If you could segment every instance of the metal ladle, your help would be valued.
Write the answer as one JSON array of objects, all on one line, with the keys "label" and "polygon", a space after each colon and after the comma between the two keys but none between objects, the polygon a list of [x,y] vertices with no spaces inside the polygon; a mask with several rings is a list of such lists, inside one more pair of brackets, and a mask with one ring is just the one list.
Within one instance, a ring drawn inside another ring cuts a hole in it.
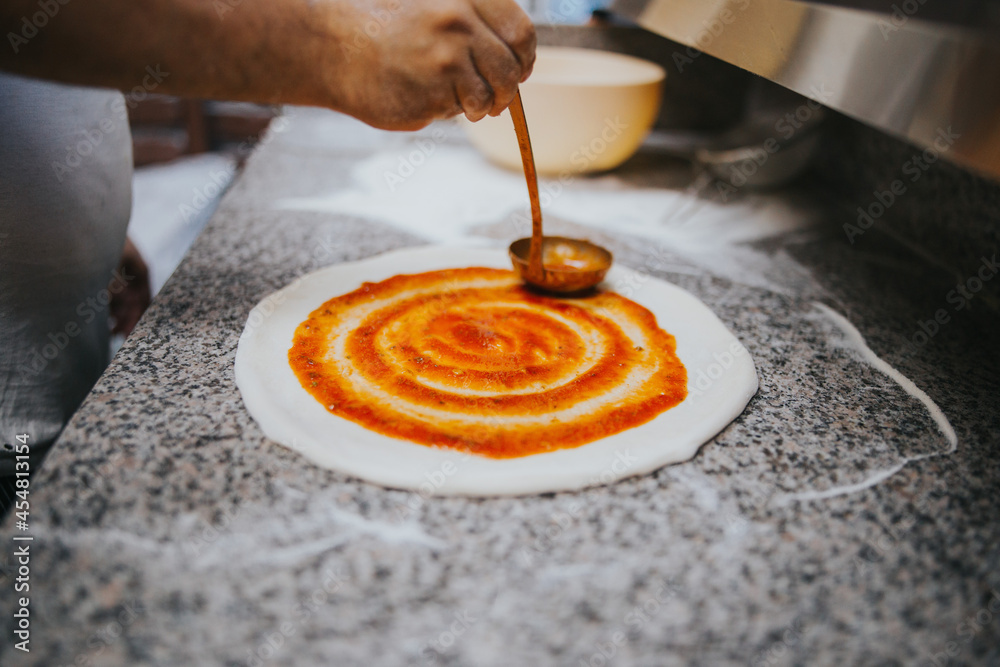
[{"label": "metal ladle", "polygon": [[510,245],[509,254],[515,271],[523,281],[542,290],[561,293],[579,292],[597,285],[604,277],[612,263],[612,255],[607,249],[585,240],[562,237],[543,237],[541,211],[536,170],[521,98],[519,90],[509,106],[518,139],[531,205],[532,219],[532,237],[519,239]]}]

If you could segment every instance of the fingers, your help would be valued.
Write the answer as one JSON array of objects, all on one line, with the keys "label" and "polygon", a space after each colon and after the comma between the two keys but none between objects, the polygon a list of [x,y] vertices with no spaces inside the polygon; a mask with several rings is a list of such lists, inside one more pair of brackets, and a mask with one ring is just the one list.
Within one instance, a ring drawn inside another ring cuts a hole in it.
[{"label": "fingers", "polygon": [[473,26],[469,41],[471,65],[475,73],[469,73],[458,85],[461,106],[467,117],[474,122],[488,114],[494,116],[498,115],[508,106],[516,92],[518,84],[530,73],[535,58],[535,30],[530,20],[513,0],[471,0],[478,19]]},{"label": "fingers", "polygon": [[109,309],[114,322],[112,333],[122,333],[127,337],[132,331],[148,306],[149,298],[148,286],[144,291],[140,288],[127,287],[119,294],[113,295]]},{"label": "fingers", "polygon": [[460,72],[459,77],[455,84],[456,97],[460,107],[470,121],[475,122],[484,117],[491,109],[494,103],[495,92],[479,69],[474,52],[470,51],[467,62]]},{"label": "fingers", "polygon": [[[516,74],[518,84],[527,79],[531,72],[535,60],[536,34],[534,26],[529,18],[514,0],[472,0],[476,11],[486,25],[510,51],[519,64],[519,70]],[[492,84],[492,80],[486,79]]]},{"label": "fingers", "polygon": [[[414,0],[403,15],[407,20],[389,24],[380,34],[371,36],[374,47],[360,52],[367,69],[359,62],[344,68],[350,83],[340,94],[339,108],[377,127],[396,129],[416,129],[435,119],[463,113],[473,122],[488,114],[497,115],[510,104],[519,84],[530,74],[535,55],[535,30],[530,20],[514,0]],[[373,69],[376,76],[367,75]]]},{"label": "fingers", "polygon": [[511,49],[491,31],[485,29],[479,34],[474,34],[472,44],[472,61],[479,75],[489,87],[491,93],[488,105],[483,109],[479,118],[469,120],[477,120],[488,113],[494,116],[498,115],[511,101],[517,89],[522,70],[519,62]]},{"label": "fingers", "polygon": [[119,269],[122,275],[130,276],[124,288],[116,291],[112,288],[112,295],[109,310],[115,322],[111,332],[129,335],[146,309],[150,304],[151,298],[148,267],[137,248],[130,238],[126,238]]}]

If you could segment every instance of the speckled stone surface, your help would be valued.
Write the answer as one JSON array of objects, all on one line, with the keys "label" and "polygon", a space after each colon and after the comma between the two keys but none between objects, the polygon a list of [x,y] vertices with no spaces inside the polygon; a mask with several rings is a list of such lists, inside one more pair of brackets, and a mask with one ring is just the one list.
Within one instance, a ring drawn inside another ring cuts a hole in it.
[{"label": "speckled stone surface", "polygon": [[[13,650],[13,516],[0,529],[5,571],[0,587],[0,663],[7,665],[469,665],[984,665],[1000,663],[1000,396],[997,315],[975,301],[958,313],[946,301],[952,278],[874,228],[861,248],[846,243],[838,216],[814,205],[815,193],[787,192],[772,196],[799,203],[816,224],[740,247],[766,263],[745,276],[730,249],[700,264],[671,245],[554,222],[553,231],[581,232],[610,244],[619,261],[685,287],[709,305],[746,345],[756,361],[761,388],[744,413],[688,462],[585,492],[501,499],[430,499],[365,483],[324,469],[265,439],[243,406],[233,380],[233,355],[248,312],[259,299],[313,269],[424,242],[383,223],[344,215],[274,210],[276,199],[348,188],[350,166],[378,148],[410,149],[414,136],[377,133],[333,114],[293,111],[285,133],[275,134],[257,151],[190,253],[55,446],[31,487],[31,654]],[[865,362],[815,304],[819,300],[852,320],[875,352],[924,390],[942,409],[959,436],[953,454],[924,405]],[[687,167],[641,154],[618,172],[623,190],[685,186]],[[920,323],[944,307],[953,316],[925,346],[911,343]],[[499,220],[476,231],[501,242],[512,237],[510,221]],[[831,498],[802,499],[839,489]],[[899,467],[876,484],[863,483]]]}]

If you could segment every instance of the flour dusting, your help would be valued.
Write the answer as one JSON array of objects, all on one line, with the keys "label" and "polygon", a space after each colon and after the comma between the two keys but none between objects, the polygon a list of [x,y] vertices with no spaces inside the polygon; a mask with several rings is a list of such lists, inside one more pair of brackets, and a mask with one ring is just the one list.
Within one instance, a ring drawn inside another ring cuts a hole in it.
[{"label": "flour dusting", "polygon": [[[823,294],[806,270],[785,253],[768,253],[753,246],[757,242],[806,229],[812,225],[813,214],[778,194],[743,193],[727,203],[704,197],[715,189],[696,182],[685,190],[657,188],[632,183],[616,172],[593,176],[568,173],[561,177],[539,178],[543,215],[615,234],[624,234],[661,243],[705,271],[742,284],[783,293],[809,286],[816,299]],[[528,197],[523,174],[491,164],[470,146],[418,136],[405,143],[396,143],[354,164],[348,185],[335,191],[277,200],[276,209],[321,212],[376,220],[436,243],[460,243],[470,238],[475,228],[501,223],[513,216],[527,218]]]},{"label": "flour dusting", "polygon": [[861,334],[853,324],[842,315],[824,304],[815,301],[814,307],[826,316],[843,334],[845,344],[860,355],[864,361],[895,381],[905,391],[923,404],[949,444],[949,448],[945,451],[933,452],[910,457],[904,457],[902,462],[885,470],[880,471],[859,483],[835,487],[822,491],[810,491],[786,495],[779,498],[779,504],[786,504],[796,501],[819,500],[859,492],[872,487],[891,477],[904,468],[906,464],[934,456],[949,455],[957,449],[957,435],[944,413],[932,399],[911,380],[875,354],[867,344]]}]

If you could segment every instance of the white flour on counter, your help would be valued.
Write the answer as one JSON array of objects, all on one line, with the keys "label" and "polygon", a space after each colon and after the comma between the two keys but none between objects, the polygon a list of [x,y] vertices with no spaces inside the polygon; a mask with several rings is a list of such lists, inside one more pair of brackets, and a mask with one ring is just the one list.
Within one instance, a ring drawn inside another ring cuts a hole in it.
[{"label": "white flour on counter", "polygon": [[845,345],[859,354],[865,362],[897,382],[903,390],[924,404],[930,415],[950,445],[948,451],[931,453],[907,458],[909,462],[937,455],[953,453],[957,447],[957,435],[944,413],[931,398],[912,381],[878,356],[867,344],[858,329],[842,315],[824,304],[818,302],[813,305],[843,332]]},{"label": "white flour on counter", "polygon": [[949,421],[937,404],[911,380],[878,356],[867,344],[858,329],[845,317],[825,304],[816,302],[812,305],[838,328],[843,335],[842,345],[858,354],[866,363],[892,379],[906,392],[922,403],[949,444],[948,450],[927,453],[903,458],[901,462],[887,469],[876,472],[868,478],[858,483],[840,486],[820,491],[811,491],[789,494],[780,498],[779,503],[785,504],[796,501],[820,500],[862,491],[877,485],[902,470],[908,463],[935,456],[949,455],[957,449],[957,435]]},{"label": "white flour on counter", "polygon": [[359,162],[352,170],[353,187],[314,197],[282,199],[276,203],[276,208],[287,210],[304,210],[346,215],[377,220],[434,242],[453,243],[466,237],[471,228],[500,220],[521,206],[527,198],[525,182],[513,173],[491,165],[471,150],[435,145],[435,150],[423,160],[414,159],[414,155],[425,155],[420,151],[405,148],[385,150]]},{"label": "white flour on counter", "polygon": [[[540,185],[543,215],[612,233],[621,233],[658,242],[707,271],[739,283],[788,294],[788,282],[814,287],[817,297],[822,293],[807,271],[782,251],[768,254],[748,244],[807,228],[811,222],[810,213],[778,195],[749,194],[738,201],[722,203],[699,198],[694,192],[636,186],[615,173],[596,176],[567,175],[563,178],[541,178]],[[321,212],[377,220],[436,243],[455,243],[469,240],[475,228],[500,223],[512,217],[525,220],[523,225],[511,228],[511,238],[527,233],[527,191],[523,175],[491,164],[471,147],[435,143],[433,136],[424,135],[404,145],[386,149],[358,162],[352,170],[352,182],[349,188],[308,197],[285,198],[276,202],[276,209]]]}]

